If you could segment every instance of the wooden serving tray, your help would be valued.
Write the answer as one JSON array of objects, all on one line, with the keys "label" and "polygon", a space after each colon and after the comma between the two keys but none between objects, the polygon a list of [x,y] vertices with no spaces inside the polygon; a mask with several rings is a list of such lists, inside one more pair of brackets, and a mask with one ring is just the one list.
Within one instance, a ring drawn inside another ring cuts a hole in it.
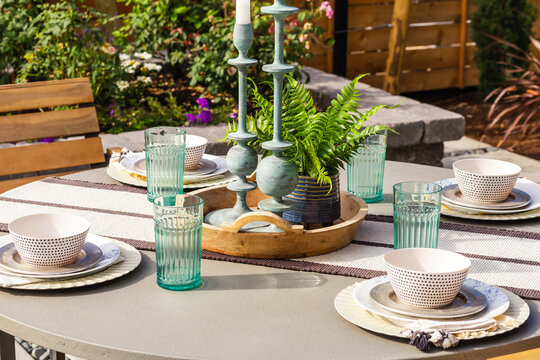
[{"label": "wooden serving tray", "polygon": [[[203,222],[203,234],[202,247],[207,250],[228,255],[251,258],[293,258],[319,255],[334,251],[347,246],[353,239],[368,210],[367,204],[361,199],[347,192],[341,191],[341,217],[332,226],[311,230],[304,229],[304,225],[290,225],[289,222],[269,212],[259,211],[241,216],[233,224],[223,223],[220,228]],[[191,194],[199,196],[204,199],[204,215],[214,210],[233,207],[236,201],[236,193],[227,189],[225,185],[192,191]],[[243,226],[253,221],[262,221],[274,224],[284,231],[282,232],[265,233],[257,232],[239,232]],[[247,203],[250,208],[256,209],[259,201],[268,197],[257,188],[247,193]]]}]

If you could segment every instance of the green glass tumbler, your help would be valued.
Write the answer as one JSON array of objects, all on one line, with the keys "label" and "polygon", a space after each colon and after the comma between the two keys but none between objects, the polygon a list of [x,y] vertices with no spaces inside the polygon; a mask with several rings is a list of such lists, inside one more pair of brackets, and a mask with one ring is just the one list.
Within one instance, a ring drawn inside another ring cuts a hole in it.
[{"label": "green glass tumbler", "polygon": [[347,165],[347,187],[349,192],[361,198],[368,203],[373,203],[382,201],[383,197],[383,184],[385,160],[387,140],[387,134],[375,135],[368,138],[363,142],[363,145],[351,159]]},{"label": "green glass tumbler", "polygon": [[437,248],[438,244],[439,224],[440,219],[442,187],[436,184],[420,182],[403,182],[394,185],[393,189],[394,241],[394,249],[418,247],[431,248]]},{"label": "green glass tumbler", "polygon": [[156,258],[157,276],[157,283],[160,287],[171,290],[189,290],[197,287],[202,283],[200,274],[201,266],[202,240],[203,206],[203,199],[197,196],[189,195],[167,195],[159,197],[154,200],[154,223]]},{"label": "green glass tumbler", "polygon": [[183,194],[184,162],[186,143],[186,130],[181,128],[171,127],[155,127],[144,130],[145,142],[147,185],[147,194],[148,200],[152,202],[158,196],[170,194]]}]

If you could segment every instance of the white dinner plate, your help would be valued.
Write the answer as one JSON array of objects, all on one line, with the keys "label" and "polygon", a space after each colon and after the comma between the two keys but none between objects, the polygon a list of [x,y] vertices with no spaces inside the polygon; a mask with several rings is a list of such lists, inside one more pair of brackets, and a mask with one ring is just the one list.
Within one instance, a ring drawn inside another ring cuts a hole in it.
[{"label": "white dinner plate", "polygon": [[454,185],[449,185],[443,188],[442,193],[442,197],[443,201],[459,205],[476,210],[511,210],[523,208],[527,205],[531,203],[532,199],[527,193],[516,188],[512,189],[511,193],[504,201],[495,203],[478,203],[472,202],[465,198],[459,188],[458,184],[452,184]]},{"label": "white dinner plate", "polygon": [[34,275],[56,275],[61,274],[76,273],[95,266],[102,258],[102,252],[100,248],[92,243],[93,242],[86,241],[74,262],[65,266],[55,267],[39,267],[28,264],[22,259],[13,242],[10,242],[4,246],[0,246],[0,267],[12,272],[20,274]]},{"label": "white dinner plate", "polygon": [[[353,297],[358,306],[373,313],[395,321],[409,322],[419,319],[416,317],[408,316],[395,313],[387,310],[377,304],[371,299],[370,294],[371,290],[380,284],[385,283],[391,280],[385,275],[360,282],[358,282],[353,292]],[[500,288],[496,287],[474,279],[468,278],[464,282],[465,285],[478,291],[486,297],[488,303],[486,309],[480,313],[467,317],[467,320],[476,320],[491,319],[504,313],[508,308],[510,304],[509,298],[504,294]]]},{"label": "white dinner plate", "polygon": [[[540,185],[533,182],[527,179],[521,178],[516,182],[515,187],[527,193],[531,198],[531,203],[523,208],[508,210],[495,210],[473,209],[445,201],[443,201],[443,205],[441,209],[441,214],[443,215],[462,218],[480,220],[495,220],[506,221],[527,219],[540,217]],[[453,178],[436,181],[435,183],[441,185],[443,188],[449,185],[457,184],[457,180]]]},{"label": "white dinner plate", "polygon": [[[118,161],[111,161],[105,172],[113,179],[119,182],[130,185],[139,187],[146,188],[146,178],[136,174],[131,174],[119,165]],[[187,182],[185,177],[184,189],[194,189],[214,186],[227,184],[235,180],[236,176],[226,170],[225,172],[215,176],[210,176],[205,179],[192,182]],[[226,159],[220,159],[224,161]]]},{"label": "white dinner plate", "polygon": [[436,319],[444,319],[446,320],[470,316],[484,310],[487,306],[487,299],[482,293],[464,284],[458,294],[450,304],[440,308],[421,308],[409,306],[400,301],[392,287],[390,282],[384,282],[372,288],[370,292],[371,299],[379,306],[391,312],[414,317]]},{"label": "white dinner plate", "polygon": [[[114,240],[93,234],[89,233],[86,241],[96,246],[101,250],[102,256],[100,261],[95,266],[78,271],[61,274],[27,274],[15,273],[0,267],[0,273],[7,275],[20,277],[44,279],[56,279],[54,280],[67,279],[84,276],[101,271],[112,265],[117,260],[120,255],[120,249]],[[0,236],[0,247],[7,245],[12,242],[10,235]]]},{"label": "white dinner plate", "polygon": [[[212,166],[213,170],[207,173],[198,175],[191,175],[185,174],[184,181],[189,183],[197,181],[206,179],[218,175],[223,174],[228,171],[226,159],[216,156],[208,154],[203,154],[203,159],[210,163],[215,164],[215,166]],[[137,165],[138,162],[145,159],[145,152],[138,152],[136,153],[131,153],[125,156],[120,162],[120,166],[126,171],[130,173],[134,173],[143,177],[144,179],[146,176],[146,171],[142,171]]]},{"label": "white dinner plate", "polygon": [[[334,306],[339,315],[348,321],[364,329],[385,335],[402,338],[408,338],[405,334],[407,329],[392,322],[383,316],[371,312],[363,308],[357,304],[353,295],[355,289],[355,285],[351,285],[340,292],[336,297],[334,301]],[[467,340],[476,339],[494,336],[508,332],[519,327],[526,321],[530,314],[529,305],[518,296],[504,289],[500,289],[510,300],[510,305],[504,315],[513,320],[512,326],[501,327],[494,331],[473,331],[465,333],[460,333],[456,336],[462,340]]]}]

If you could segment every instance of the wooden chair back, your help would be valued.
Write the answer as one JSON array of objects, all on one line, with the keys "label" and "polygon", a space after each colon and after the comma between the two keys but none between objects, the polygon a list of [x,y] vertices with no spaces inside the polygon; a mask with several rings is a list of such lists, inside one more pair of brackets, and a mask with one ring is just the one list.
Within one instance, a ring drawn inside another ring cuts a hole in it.
[{"label": "wooden chair back", "polygon": [[[105,158],[99,133],[99,127],[96,111],[93,105],[93,96],[88,78],[73,79],[4,85],[0,85],[0,193],[17,186],[55,174],[63,174],[74,172],[74,168],[81,169],[81,165],[104,164]],[[84,135],[84,138],[40,144],[9,147],[1,147],[3,143],[14,143],[29,140],[75,136]],[[66,110],[54,110],[53,107],[68,106]],[[77,108],[72,107],[79,104]]]}]

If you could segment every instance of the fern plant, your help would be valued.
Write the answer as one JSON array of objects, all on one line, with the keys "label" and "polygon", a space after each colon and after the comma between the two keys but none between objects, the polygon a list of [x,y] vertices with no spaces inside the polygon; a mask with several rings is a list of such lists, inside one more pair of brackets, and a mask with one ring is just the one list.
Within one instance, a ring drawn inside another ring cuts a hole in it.
[{"label": "fern plant", "polygon": [[[330,176],[338,174],[340,168],[344,169],[351,156],[362,146],[362,142],[370,136],[382,133],[387,130],[394,131],[387,127],[378,125],[372,126],[363,126],[364,122],[382,108],[394,108],[384,105],[376,105],[364,113],[360,112],[360,93],[356,88],[356,84],[365,74],[357,77],[347,85],[324,112],[318,112],[314,104],[313,98],[303,85],[290,76],[286,76],[288,84],[283,93],[282,129],[283,139],[294,145],[284,151],[284,155],[290,158],[299,168],[299,175],[317,178],[319,183],[332,185]],[[257,138],[250,143],[259,153],[263,152],[263,157],[271,155],[270,151],[264,150],[261,146],[263,142],[272,140],[273,134],[273,104],[261,94],[257,86],[253,83],[252,98],[256,111],[254,115],[248,117],[248,130],[257,134]],[[237,131],[237,123],[229,123],[229,132]]]}]

